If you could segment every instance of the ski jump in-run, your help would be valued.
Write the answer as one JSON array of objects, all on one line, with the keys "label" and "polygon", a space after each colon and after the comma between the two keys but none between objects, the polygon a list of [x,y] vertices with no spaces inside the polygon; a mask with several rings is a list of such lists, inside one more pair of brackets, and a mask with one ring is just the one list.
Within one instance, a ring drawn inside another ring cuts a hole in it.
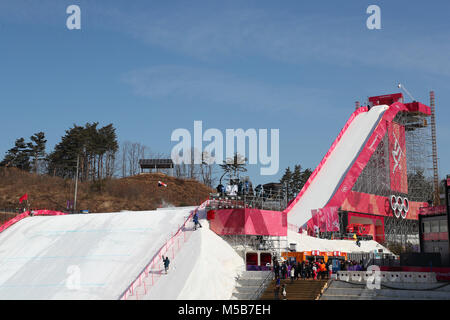
[{"label": "ski jump in-run", "polygon": [[[405,139],[405,130],[416,130],[407,122],[400,119],[416,119],[429,116],[431,112],[431,108],[419,102],[404,103],[402,93],[379,96],[369,98],[369,105],[357,108],[353,113],[341,131],[320,163],[313,172],[301,191],[285,210],[289,223],[299,227],[304,227],[313,216],[312,210],[331,208],[352,208],[344,210],[385,217],[393,214],[404,219],[417,219],[418,210],[425,203],[409,201],[399,206],[392,205],[392,199],[396,198],[406,199],[408,195],[408,185],[406,168]],[[383,153],[386,177],[383,181],[391,195],[352,189],[373,155],[378,148],[386,148],[386,152]],[[398,207],[405,208],[404,212],[396,213]]]}]

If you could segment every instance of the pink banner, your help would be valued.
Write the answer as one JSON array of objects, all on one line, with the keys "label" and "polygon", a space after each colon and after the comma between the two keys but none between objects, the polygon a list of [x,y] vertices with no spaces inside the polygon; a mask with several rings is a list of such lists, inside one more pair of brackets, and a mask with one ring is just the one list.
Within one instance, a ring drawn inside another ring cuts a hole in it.
[{"label": "pink banner", "polygon": [[[341,209],[345,211],[349,211],[367,213],[384,216],[393,216],[393,214],[389,199],[386,197],[352,191],[350,191],[341,206]],[[417,220],[420,209],[427,206],[427,203],[421,202],[409,201],[409,210],[406,216],[406,219],[412,219]]]},{"label": "pink banner", "polygon": [[307,228],[312,236],[316,230],[320,230],[322,232],[339,232],[339,226],[338,207],[326,207],[328,208],[323,208],[315,210],[311,210],[312,214],[312,218],[307,222]]},{"label": "pink banner", "polygon": [[231,235],[236,234],[245,235],[260,235],[283,236],[287,236],[287,214],[283,212],[246,208],[242,208],[238,209],[219,209],[215,211],[214,219],[210,220],[210,229],[220,235]]},{"label": "pink banner", "polygon": [[7,221],[7,222],[0,226],[0,232],[4,232],[3,231],[19,221],[28,216],[28,212],[23,212],[25,213],[20,214],[13,218]]},{"label": "pink banner", "polygon": [[400,192],[406,194],[408,193],[406,158],[405,127],[394,122],[389,122],[388,126],[389,148],[390,177],[391,185],[391,190]]},{"label": "pink banner", "polygon": [[[11,219],[7,221],[7,222],[0,226],[0,232],[1,232],[5,230],[14,224],[23,219],[29,216],[30,214],[27,210],[26,212],[22,213]],[[57,211],[47,210],[32,210],[33,215],[37,215],[35,216],[42,215],[65,215],[66,213],[61,212]]]}]

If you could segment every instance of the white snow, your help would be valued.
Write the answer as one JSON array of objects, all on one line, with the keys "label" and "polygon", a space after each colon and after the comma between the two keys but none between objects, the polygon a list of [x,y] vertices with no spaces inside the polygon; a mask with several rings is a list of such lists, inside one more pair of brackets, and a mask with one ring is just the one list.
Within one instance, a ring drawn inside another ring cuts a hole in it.
[{"label": "white snow", "polygon": [[171,233],[177,230],[194,207],[192,207],[141,212],[129,212],[38,217],[29,217],[19,222],[0,234],[0,299],[117,299],[167,240]]},{"label": "white snow", "polygon": [[189,239],[182,247],[171,263],[169,273],[160,277],[155,286],[150,288],[146,296],[141,299],[196,300],[226,300],[230,299],[236,283],[235,279],[239,271],[243,270],[244,266],[244,261],[229,244],[219,236],[209,229],[207,220],[200,219],[202,227],[193,232]]},{"label": "white snow", "polygon": [[288,229],[288,243],[296,243],[296,251],[300,252],[305,251],[317,250],[322,251],[339,251],[349,253],[355,253],[366,252],[364,253],[374,252],[374,250],[383,249],[383,253],[390,253],[390,251],[377,242],[373,240],[367,241],[360,241],[361,245],[359,248],[356,244],[356,241],[352,240],[334,240],[322,239],[295,232]]},{"label": "white snow", "polygon": [[[165,208],[154,211],[93,214],[26,218],[0,234],[0,299],[118,299],[121,294],[143,269],[172,233],[178,229],[193,208]],[[207,220],[201,219],[202,228],[194,231],[171,262],[168,275],[162,275],[156,283],[142,299],[230,299],[234,288],[236,274],[244,267],[244,261],[227,242],[210,230]],[[199,216],[204,216],[204,212],[200,212]],[[77,288],[77,276],[80,280]]]},{"label": "white snow", "polygon": [[342,182],[347,172],[351,167],[354,161],[361,151],[371,134],[378,124],[384,113],[389,107],[386,105],[372,107],[368,112],[359,113],[349,126],[332,153],[331,153],[321,169],[306,191],[288,214],[288,222],[300,226],[304,225],[312,216],[311,210],[322,208],[326,205]]}]

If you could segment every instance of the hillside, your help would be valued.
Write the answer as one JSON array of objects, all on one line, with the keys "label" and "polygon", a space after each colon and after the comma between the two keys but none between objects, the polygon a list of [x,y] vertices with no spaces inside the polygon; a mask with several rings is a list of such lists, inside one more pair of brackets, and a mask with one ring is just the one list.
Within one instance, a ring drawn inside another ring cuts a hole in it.
[{"label": "hillside", "polygon": [[[115,212],[123,210],[153,210],[159,207],[171,206],[186,206],[197,205],[207,198],[213,190],[195,180],[174,178],[160,173],[148,173],[125,178],[106,180],[94,183],[86,182],[78,184],[78,192],[77,209],[82,210],[88,210],[92,212]],[[28,193],[31,208],[66,210],[67,200],[73,200],[74,194],[74,181],[60,178],[33,174],[13,168],[0,168],[0,210],[17,208],[19,204],[19,199],[23,194]],[[159,179],[168,185],[166,187],[158,187]]]}]

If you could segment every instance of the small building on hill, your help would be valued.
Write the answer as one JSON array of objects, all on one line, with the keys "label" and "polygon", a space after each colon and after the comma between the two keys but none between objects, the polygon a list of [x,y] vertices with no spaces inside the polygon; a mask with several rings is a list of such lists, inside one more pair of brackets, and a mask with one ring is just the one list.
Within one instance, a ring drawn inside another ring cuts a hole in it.
[{"label": "small building on hill", "polygon": [[[168,159],[164,158],[162,159],[141,159],[139,160],[139,164],[141,169],[141,173],[148,172],[152,173],[154,169],[156,173],[161,170],[165,170],[169,169],[171,177],[172,175],[173,177],[173,172],[174,164],[172,160],[173,159]],[[144,171],[147,170],[149,171]]]}]

